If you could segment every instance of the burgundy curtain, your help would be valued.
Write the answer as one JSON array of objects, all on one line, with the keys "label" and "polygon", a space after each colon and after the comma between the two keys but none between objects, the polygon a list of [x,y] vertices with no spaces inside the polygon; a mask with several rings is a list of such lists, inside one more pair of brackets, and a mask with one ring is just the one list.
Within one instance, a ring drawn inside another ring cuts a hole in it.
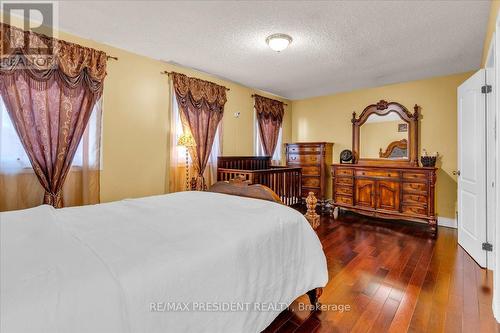
[{"label": "burgundy curtain", "polygon": [[[44,203],[58,208],[63,206],[61,191],[79,143],[84,132],[94,106],[102,95],[103,83],[106,72],[106,53],[12,27],[1,23],[2,42],[2,56],[0,66],[0,92],[8,112],[38,179],[45,190]],[[50,52],[45,52],[50,47]]]},{"label": "burgundy curtain", "polygon": [[258,95],[254,95],[255,101],[255,107],[261,140],[263,145],[264,151],[267,156],[273,156],[278,141],[279,133],[282,124],[284,113],[284,106],[283,102]]},{"label": "burgundy curtain", "polygon": [[196,147],[192,147],[189,151],[197,173],[197,190],[206,190],[205,180],[203,176],[212,148],[217,128],[223,116],[224,106],[226,102],[226,88],[211,82],[189,77],[185,75],[173,72],[172,74],[173,86],[180,111],[180,115],[184,131],[190,131],[196,143]]}]

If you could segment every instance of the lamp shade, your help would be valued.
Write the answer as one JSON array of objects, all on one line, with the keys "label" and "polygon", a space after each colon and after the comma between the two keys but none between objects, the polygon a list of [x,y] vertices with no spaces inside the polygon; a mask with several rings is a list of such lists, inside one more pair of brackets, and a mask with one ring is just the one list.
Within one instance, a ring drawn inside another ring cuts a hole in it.
[{"label": "lamp shade", "polygon": [[187,147],[195,147],[196,145],[195,141],[191,134],[187,133],[189,134],[183,133],[179,138],[177,142],[177,145]]}]

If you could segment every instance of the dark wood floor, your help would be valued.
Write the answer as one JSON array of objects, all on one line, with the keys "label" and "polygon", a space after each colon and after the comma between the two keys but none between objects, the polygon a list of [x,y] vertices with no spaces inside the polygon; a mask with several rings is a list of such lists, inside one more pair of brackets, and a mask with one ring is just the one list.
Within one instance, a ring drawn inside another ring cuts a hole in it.
[{"label": "dark wood floor", "polygon": [[346,214],[337,220],[324,216],[318,231],[328,261],[329,281],[320,300],[324,306],[349,305],[352,310],[343,312],[331,310],[313,313],[299,308],[300,303],[309,304],[305,296],[296,300],[289,309],[280,314],[264,332],[451,332],[499,332],[491,310],[492,288],[492,273],[481,269],[457,243],[457,235],[454,229],[440,228],[438,239],[434,240],[428,238],[422,225],[413,223],[398,224],[364,218],[357,215]]}]

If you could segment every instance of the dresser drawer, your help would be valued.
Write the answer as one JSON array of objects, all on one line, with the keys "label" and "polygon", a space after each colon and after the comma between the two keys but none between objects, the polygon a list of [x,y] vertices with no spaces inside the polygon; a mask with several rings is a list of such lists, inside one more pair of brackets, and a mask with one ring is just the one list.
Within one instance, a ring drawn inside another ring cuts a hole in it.
[{"label": "dresser drawer", "polygon": [[399,172],[395,171],[379,170],[356,170],[355,174],[357,175],[355,176],[368,177],[375,177],[382,178],[380,177],[391,178],[399,178]]},{"label": "dresser drawer", "polygon": [[412,194],[403,194],[403,203],[413,204],[426,205],[428,200],[428,198],[426,195]]},{"label": "dresser drawer", "polygon": [[352,197],[339,195],[336,195],[335,198],[335,202],[337,203],[351,205],[353,204],[353,200]]},{"label": "dresser drawer", "polygon": [[352,176],[354,172],[354,170],[353,169],[345,168],[336,168],[335,170],[335,174],[338,175],[345,175]]},{"label": "dresser drawer", "polygon": [[289,154],[287,160],[289,162],[296,162],[314,164],[319,164],[321,160],[321,156],[319,155],[309,155],[293,154]]},{"label": "dresser drawer", "polygon": [[288,149],[288,153],[291,154],[319,154],[323,151],[322,147],[316,146],[289,146]]},{"label": "dresser drawer", "polygon": [[352,186],[346,186],[336,185],[335,188],[335,194],[342,195],[348,195],[352,196],[353,191]]},{"label": "dresser drawer", "polygon": [[353,183],[353,178],[351,177],[336,177],[335,179],[335,183],[338,184],[343,185],[341,184],[348,185],[352,185]]},{"label": "dresser drawer", "polygon": [[321,184],[320,179],[319,177],[311,177],[303,176],[302,179],[302,186],[309,187],[317,187],[319,188]]},{"label": "dresser drawer", "polygon": [[428,177],[426,173],[422,172],[403,172],[403,179],[416,180],[421,180],[423,181],[427,180]]},{"label": "dresser drawer", "polygon": [[426,192],[427,190],[427,184],[425,183],[418,183],[404,182],[403,185],[403,192]]},{"label": "dresser drawer", "polygon": [[405,213],[413,215],[427,215],[427,208],[422,206],[408,205],[403,205],[402,208],[402,212]]},{"label": "dresser drawer", "polygon": [[[312,175],[321,175],[321,168],[318,166],[302,166],[302,174],[303,176]],[[299,166],[300,168],[300,165],[296,165]]]}]

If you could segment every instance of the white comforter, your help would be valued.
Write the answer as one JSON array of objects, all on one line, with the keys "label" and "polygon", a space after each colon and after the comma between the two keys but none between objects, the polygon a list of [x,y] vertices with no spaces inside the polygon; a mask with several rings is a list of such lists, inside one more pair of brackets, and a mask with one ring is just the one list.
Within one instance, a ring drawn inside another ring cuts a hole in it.
[{"label": "white comforter", "polygon": [[288,207],[265,201],[205,192],[184,192],[89,206],[56,210],[46,205],[31,209],[0,214],[1,255],[0,328],[1,333],[20,332],[48,332],[52,333],[101,332],[260,332],[280,313],[282,304],[290,304],[294,299],[312,289],[326,285],[328,279],[325,256],[318,238],[302,215]]}]

